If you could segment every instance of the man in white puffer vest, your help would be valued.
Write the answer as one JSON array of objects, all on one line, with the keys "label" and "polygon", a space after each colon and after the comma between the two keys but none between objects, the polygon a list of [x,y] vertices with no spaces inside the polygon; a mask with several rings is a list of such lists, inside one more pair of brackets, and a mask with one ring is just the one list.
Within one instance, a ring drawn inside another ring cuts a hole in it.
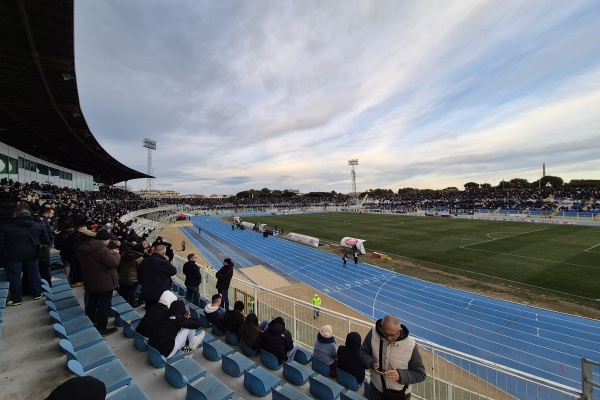
[{"label": "man in white puffer vest", "polygon": [[[410,399],[411,384],[424,381],[426,377],[425,367],[414,339],[409,336],[409,332],[396,316],[387,315],[382,319],[378,320],[373,328],[369,332],[363,342],[359,352],[362,363],[365,368],[371,369],[371,382],[368,399],[373,400],[380,400],[386,398],[396,398],[401,399],[404,392],[404,399]],[[384,391],[391,392],[384,397]]]}]

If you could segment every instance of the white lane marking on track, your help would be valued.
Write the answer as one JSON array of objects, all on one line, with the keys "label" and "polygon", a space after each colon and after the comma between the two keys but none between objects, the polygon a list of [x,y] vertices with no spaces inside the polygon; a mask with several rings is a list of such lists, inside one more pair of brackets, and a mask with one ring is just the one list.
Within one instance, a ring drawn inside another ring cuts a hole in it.
[{"label": "white lane marking on track", "polygon": [[392,276],[384,282],[382,284],[377,291],[373,299],[372,309],[372,313],[371,317],[374,318],[375,318],[375,304],[377,300],[379,293],[383,287],[384,286],[390,281],[394,279],[394,277]]},{"label": "white lane marking on track", "polygon": [[467,310],[469,308],[474,300],[475,299],[471,299],[469,303],[466,308]]}]

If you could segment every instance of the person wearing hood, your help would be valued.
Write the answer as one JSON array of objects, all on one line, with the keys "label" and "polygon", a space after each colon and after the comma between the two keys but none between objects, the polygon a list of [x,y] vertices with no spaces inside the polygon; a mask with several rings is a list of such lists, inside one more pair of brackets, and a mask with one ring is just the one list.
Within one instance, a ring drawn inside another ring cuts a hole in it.
[{"label": "person wearing hood", "polygon": [[22,287],[21,275],[24,271],[29,279],[31,293],[35,301],[43,298],[37,251],[38,244],[50,245],[50,241],[44,226],[35,222],[32,217],[30,212],[24,209],[19,209],[10,223],[0,226],[0,259],[4,268],[9,285],[10,298],[6,304],[13,306],[22,305]]},{"label": "person wearing hood", "polygon": [[373,371],[368,399],[377,400],[383,399],[383,393],[386,389],[405,393],[410,399],[411,389],[410,385],[424,381],[426,377],[425,368],[415,340],[409,336],[409,332],[396,316],[387,315],[382,319],[378,320],[375,325],[366,336],[360,348],[359,353],[363,366]]},{"label": "person wearing hood", "polygon": [[136,329],[136,332],[146,337],[149,337],[157,321],[168,315],[169,308],[173,302],[177,300],[177,298],[175,294],[169,290],[165,290],[161,296],[158,303],[146,311],[146,312]]},{"label": "person wearing hood", "polygon": [[109,231],[105,230],[101,230],[97,232],[94,240],[82,242],[77,251],[77,256],[83,278],[84,287],[89,296],[88,300],[85,306],[85,313],[95,325],[100,334],[104,336],[117,332],[117,327],[107,328],[108,319],[108,315],[111,305],[113,291],[118,287],[119,281],[119,277],[117,271],[121,258],[118,249],[109,249],[108,244],[113,237]]},{"label": "person wearing hood", "polygon": [[225,330],[224,320],[225,310],[220,307],[222,299],[221,294],[216,294],[212,296],[211,303],[206,305],[204,311],[206,317],[209,322],[217,327],[221,331]]},{"label": "person wearing hood", "polygon": [[282,317],[277,317],[268,324],[267,329],[263,332],[261,348],[262,349],[274,355],[278,360],[280,364],[288,360],[293,360],[297,349],[297,344],[293,341],[291,333],[285,328],[285,323]]},{"label": "person wearing hood", "polygon": [[337,355],[337,351],[338,347],[335,342],[335,338],[332,333],[332,327],[329,325],[324,325],[317,334],[316,340],[314,346],[313,354],[313,358],[314,358],[328,365],[333,364]]},{"label": "person wearing hood", "polygon": [[140,305],[137,300],[137,289],[139,285],[137,274],[139,266],[144,258],[145,249],[143,244],[139,243],[121,252],[121,262],[119,268],[119,294],[133,307],[137,307]]},{"label": "person wearing hood", "polygon": [[337,355],[338,361],[337,368],[350,374],[355,377],[359,385],[361,385],[365,378],[365,370],[362,364],[359,352],[361,345],[361,337],[359,333],[355,332],[351,332],[347,334],[345,345],[338,346]]},{"label": "person wearing hood", "polygon": [[166,247],[163,245],[157,245],[155,250],[152,255],[144,259],[141,263],[138,270],[138,282],[142,285],[141,296],[146,304],[146,310],[157,304],[160,297],[165,290],[169,290],[172,285],[172,281],[171,277],[177,273],[177,269],[173,266],[166,255]]},{"label": "person wearing hood", "polygon": [[[156,321],[149,338],[149,345],[157,350],[168,359],[174,356],[176,352],[180,349],[186,354],[188,354],[197,348],[201,343],[205,335],[203,330],[196,336],[196,329],[201,328],[201,321],[190,316],[189,308],[180,300],[176,300],[170,304],[167,316],[162,317]],[[187,340],[190,346],[185,346]]]},{"label": "person wearing hood", "polygon": [[217,271],[216,275],[217,281],[216,288],[218,291],[218,293],[222,295],[222,301],[221,305],[225,310],[229,310],[229,304],[228,293],[230,285],[233,275],[233,268],[234,264],[230,258],[226,258],[223,262],[223,267]]}]

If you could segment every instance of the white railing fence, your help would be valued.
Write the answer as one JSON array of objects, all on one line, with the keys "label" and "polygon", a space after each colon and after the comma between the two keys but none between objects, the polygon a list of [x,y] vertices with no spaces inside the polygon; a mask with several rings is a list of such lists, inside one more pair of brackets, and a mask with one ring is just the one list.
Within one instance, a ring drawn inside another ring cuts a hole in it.
[{"label": "white railing fence", "polygon": [[[570,400],[581,399],[581,391],[519,371],[428,342],[419,338],[415,338],[420,348],[427,370],[428,378],[423,382],[413,386],[413,393],[415,397],[431,400],[527,399]],[[319,319],[313,319],[313,305],[265,288],[259,287],[247,281],[234,278],[231,284],[229,296],[231,305],[238,300],[243,301],[246,306],[246,312],[255,312],[260,320],[270,320],[280,315],[296,341],[306,347],[312,348],[319,328],[326,324],[332,325],[338,345],[344,344],[347,333],[356,331],[364,338],[375,322],[366,318],[361,320],[321,307]],[[211,268],[203,269],[205,275],[201,285],[201,295],[208,300],[216,291],[215,270]],[[182,266],[187,260],[177,255],[172,263],[178,268],[178,280],[183,282]]]}]

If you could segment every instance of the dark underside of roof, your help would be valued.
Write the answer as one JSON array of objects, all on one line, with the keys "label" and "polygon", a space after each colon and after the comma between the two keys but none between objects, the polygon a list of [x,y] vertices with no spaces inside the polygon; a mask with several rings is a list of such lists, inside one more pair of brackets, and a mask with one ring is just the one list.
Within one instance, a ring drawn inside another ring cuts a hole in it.
[{"label": "dark underside of roof", "polygon": [[73,0],[0,0],[0,141],[48,162],[91,175],[98,183],[111,184],[150,176],[129,168],[117,161],[102,148],[91,132],[80,109],[74,62],[74,15]]}]

